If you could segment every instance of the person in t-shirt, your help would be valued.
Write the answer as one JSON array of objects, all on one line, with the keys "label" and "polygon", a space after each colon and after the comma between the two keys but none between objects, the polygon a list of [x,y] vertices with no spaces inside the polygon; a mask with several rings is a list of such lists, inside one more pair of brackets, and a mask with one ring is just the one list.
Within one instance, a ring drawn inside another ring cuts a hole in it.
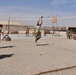
[{"label": "person in t-shirt", "polygon": [[41,16],[38,21],[36,25],[36,37],[35,41],[37,44],[37,42],[41,37],[41,31],[40,33],[42,22],[43,24],[43,16]]}]

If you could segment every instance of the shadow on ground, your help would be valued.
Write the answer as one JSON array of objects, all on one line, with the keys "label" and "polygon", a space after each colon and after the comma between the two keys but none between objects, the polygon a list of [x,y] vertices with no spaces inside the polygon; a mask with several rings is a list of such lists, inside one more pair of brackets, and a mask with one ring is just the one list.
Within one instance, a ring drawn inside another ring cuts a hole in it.
[{"label": "shadow on ground", "polygon": [[35,46],[46,46],[50,44],[48,44],[38,44]]},{"label": "shadow on ground", "polygon": [[0,59],[8,58],[13,56],[15,54],[3,54],[5,55],[0,55]]},{"label": "shadow on ground", "polygon": [[0,49],[5,48],[12,48],[16,46],[2,46],[4,47],[0,47]]}]

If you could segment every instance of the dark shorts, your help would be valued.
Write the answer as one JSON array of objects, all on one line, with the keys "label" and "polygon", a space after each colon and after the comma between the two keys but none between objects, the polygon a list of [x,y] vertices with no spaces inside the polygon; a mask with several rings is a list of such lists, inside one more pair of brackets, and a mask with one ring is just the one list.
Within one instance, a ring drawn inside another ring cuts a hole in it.
[{"label": "dark shorts", "polygon": [[39,31],[37,32],[36,33],[36,38],[41,38],[41,32]]}]

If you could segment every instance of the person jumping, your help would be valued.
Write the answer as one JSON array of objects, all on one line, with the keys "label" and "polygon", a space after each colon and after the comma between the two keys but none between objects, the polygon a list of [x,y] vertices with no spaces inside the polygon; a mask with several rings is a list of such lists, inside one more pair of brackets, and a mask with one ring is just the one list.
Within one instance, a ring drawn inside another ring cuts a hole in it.
[{"label": "person jumping", "polygon": [[37,42],[41,37],[41,33],[40,29],[41,31],[41,26],[43,22],[43,16],[41,16],[38,21],[36,25],[36,30],[35,35],[36,39],[35,37],[35,43],[37,43]]}]

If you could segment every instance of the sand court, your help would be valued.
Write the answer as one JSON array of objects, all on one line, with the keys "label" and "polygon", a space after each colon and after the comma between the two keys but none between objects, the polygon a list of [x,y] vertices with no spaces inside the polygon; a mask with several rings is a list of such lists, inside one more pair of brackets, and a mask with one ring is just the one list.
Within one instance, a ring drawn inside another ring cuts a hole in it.
[{"label": "sand court", "polygon": [[[50,74],[54,75],[58,75],[62,74],[68,75],[72,73],[74,74],[74,73],[76,74],[75,68],[76,64],[76,45],[75,47],[76,41],[74,40],[70,40],[63,36],[63,38],[54,38],[56,37],[49,38],[51,37],[47,38],[41,38],[38,42],[38,46],[36,46],[34,39],[35,38],[29,39],[23,39],[19,40],[19,38],[17,41],[17,39],[10,41],[2,41],[0,44],[0,74],[3,75],[49,75]],[[72,72],[68,70],[67,69],[67,74],[66,74],[64,70],[56,72],[52,72],[52,73],[50,72],[54,70],[63,69],[69,67],[73,67],[73,66],[75,67],[71,69],[75,69]]]}]

